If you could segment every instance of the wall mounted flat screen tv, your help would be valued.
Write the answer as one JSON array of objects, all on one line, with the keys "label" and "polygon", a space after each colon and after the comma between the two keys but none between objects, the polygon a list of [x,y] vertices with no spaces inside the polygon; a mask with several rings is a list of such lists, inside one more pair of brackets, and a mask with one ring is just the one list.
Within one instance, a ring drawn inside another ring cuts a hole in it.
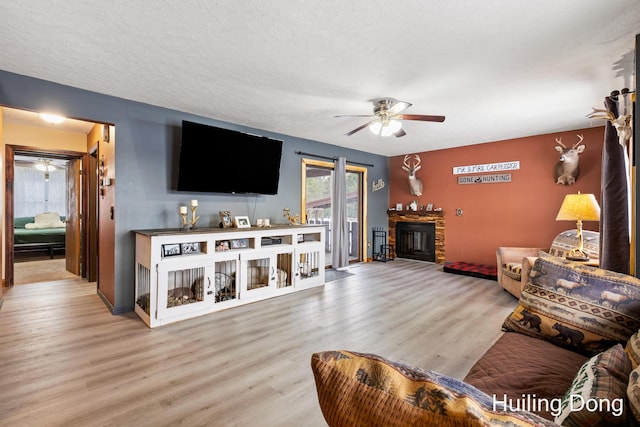
[{"label": "wall mounted flat screen tv", "polygon": [[278,191],[282,146],[282,141],[264,137],[187,121],[183,121],[182,126],[177,188],[178,191],[197,192],[276,195]]}]

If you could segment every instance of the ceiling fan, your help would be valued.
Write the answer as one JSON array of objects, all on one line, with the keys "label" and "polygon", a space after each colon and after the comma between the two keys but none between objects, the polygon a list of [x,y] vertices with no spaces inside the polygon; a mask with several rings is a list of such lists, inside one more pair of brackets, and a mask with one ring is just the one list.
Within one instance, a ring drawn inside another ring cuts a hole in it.
[{"label": "ceiling fan", "polygon": [[436,122],[443,122],[446,116],[430,115],[406,114],[399,114],[410,107],[411,103],[400,101],[390,98],[374,99],[373,115],[339,115],[334,117],[373,117],[373,119],[366,123],[346,133],[345,136],[349,136],[367,127],[375,134],[379,136],[387,136],[394,135],[399,138],[407,134],[402,128],[401,120],[429,121]]}]

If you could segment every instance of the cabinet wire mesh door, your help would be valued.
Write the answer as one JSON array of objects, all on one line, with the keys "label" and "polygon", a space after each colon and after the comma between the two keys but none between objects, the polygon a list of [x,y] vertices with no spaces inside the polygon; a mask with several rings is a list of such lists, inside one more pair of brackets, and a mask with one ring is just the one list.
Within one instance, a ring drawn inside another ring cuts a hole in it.
[{"label": "cabinet wire mesh door", "polygon": [[292,286],[293,258],[292,253],[282,253],[277,255],[276,264],[277,264],[276,277],[277,288],[286,288]]},{"label": "cabinet wire mesh door", "polygon": [[151,303],[150,287],[151,279],[151,271],[146,267],[138,262],[137,267],[137,272],[138,274],[136,286],[136,296],[137,294],[136,304],[148,315],[150,315]]},{"label": "cabinet wire mesh door", "polygon": [[318,250],[311,250],[309,251],[298,252],[297,263],[297,273],[300,279],[302,280],[314,277],[319,275],[320,269],[325,267],[320,265],[320,255]]},{"label": "cabinet wire mesh door", "polygon": [[249,291],[269,286],[270,258],[260,258],[247,261],[247,289]]},{"label": "cabinet wire mesh door", "polygon": [[200,301],[204,301],[204,284],[206,275],[204,267],[198,267],[172,271],[167,271],[167,308],[185,305],[195,303]]},{"label": "cabinet wire mesh door", "polygon": [[234,260],[230,260],[224,261],[215,262],[214,271],[214,298],[215,303],[231,300],[237,298],[236,282],[237,268],[237,262]]}]

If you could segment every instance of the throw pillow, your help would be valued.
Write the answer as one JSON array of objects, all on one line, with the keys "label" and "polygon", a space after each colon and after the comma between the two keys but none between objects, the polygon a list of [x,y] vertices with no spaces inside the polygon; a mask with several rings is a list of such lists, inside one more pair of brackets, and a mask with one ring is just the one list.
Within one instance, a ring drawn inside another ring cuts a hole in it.
[{"label": "throw pillow", "polygon": [[36,224],[42,222],[59,222],[60,220],[60,215],[56,212],[44,212],[38,214],[34,216],[34,221]]},{"label": "throw pillow", "polygon": [[504,330],[517,332],[552,342],[556,344],[591,356],[603,351],[617,343],[625,343],[640,327],[640,280],[634,277],[568,261],[541,252],[540,257],[536,259],[527,284],[523,290],[518,307],[508,316],[503,325]]},{"label": "throw pillow", "polygon": [[532,413],[524,411],[506,411],[504,403],[459,380],[428,371],[412,368],[400,363],[394,363],[379,356],[345,351],[328,351],[313,354],[311,364],[315,379],[320,406],[325,419],[330,426],[367,426],[403,427],[408,425],[441,426],[476,426],[499,425],[524,426],[551,426],[555,424]]},{"label": "throw pillow", "polygon": [[509,277],[510,277],[515,280],[521,280],[522,265],[521,263],[509,262],[510,263],[505,263],[503,267],[503,273]]},{"label": "throw pillow", "polygon": [[27,223],[24,228],[27,229],[37,229],[58,228],[65,228],[66,226],[65,222],[59,221],[40,221],[42,222],[31,223]]},{"label": "throw pillow", "polygon": [[640,423],[640,368],[635,368],[629,376],[629,381],[626,394],[629,408],[633,416],[638,423]]},{"label": "throw pillow", "polygon": [[640,330],[630,337],[625,347],[625,351],[629,357],[632,365],[632,369],[636,369],[640,364]]},{"label": "throw pillow", "polygon": [[627,384],[631,370],[631,364],[622,346],[618,344],[603,352],[593,357],[582,366],[576,375],[571,386],[563,398],[561,404],[561,413],[555,418],[555,422],[564,426],[576,427],[581,426],[602,426],[627,425],[627,413],[625,409],[625,404],[627,392]]},{"label": "throw pillow", "polygon": [[34,218],[34,222],[32,223],[25,224],[25,229],[33,229],[56,228],[62,228],[66,226],[64,222],[62,222],[60,217],[57,212],[46,212],[37,214]]}]

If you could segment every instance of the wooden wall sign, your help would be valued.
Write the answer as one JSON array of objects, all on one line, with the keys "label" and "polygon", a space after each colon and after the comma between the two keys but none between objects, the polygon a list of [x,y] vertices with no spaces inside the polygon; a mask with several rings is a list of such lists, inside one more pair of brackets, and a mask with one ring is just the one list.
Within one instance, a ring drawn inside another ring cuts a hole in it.
[{"label": "wooden wall sign", "polygon": [[516,170],[520,169],[520,165],[519,161],[511,161],[505,162],[484,164],[453,167],[453,175],[476,173],[499,172],[512,170]]},{"label": "wooden wall sign", "polygon": [[385,186],[385,182],[381,179],[383,178],[379,178],[377,181],[373,181],[372,186],[372,191],[374,192],[383,189]]},{"label": "wooden wall sign", "polygon": [[500,183],[504,183],[511,182],[511,174],[496,174],[492,175],[480,175],[462,176],[458,177],[458,184],[481,184]]}]

